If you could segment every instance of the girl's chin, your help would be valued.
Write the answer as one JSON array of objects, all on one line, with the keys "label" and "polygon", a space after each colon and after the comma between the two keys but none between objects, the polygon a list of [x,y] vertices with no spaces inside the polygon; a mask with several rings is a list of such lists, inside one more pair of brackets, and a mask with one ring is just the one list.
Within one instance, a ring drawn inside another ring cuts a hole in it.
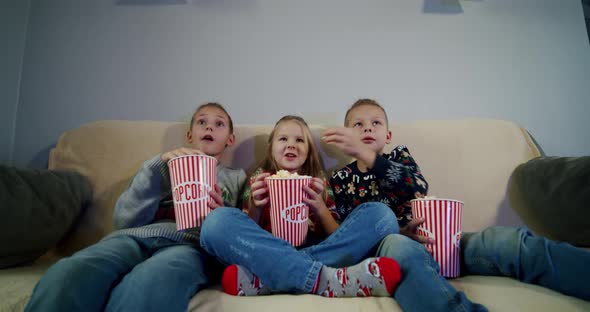
[{"label": "girl's chin", "polygon": [[281,170],[286,170],[292,173],[293,172],[298,171],[299,169],[299,167],[289,166],[280,166],[281,168]]}]

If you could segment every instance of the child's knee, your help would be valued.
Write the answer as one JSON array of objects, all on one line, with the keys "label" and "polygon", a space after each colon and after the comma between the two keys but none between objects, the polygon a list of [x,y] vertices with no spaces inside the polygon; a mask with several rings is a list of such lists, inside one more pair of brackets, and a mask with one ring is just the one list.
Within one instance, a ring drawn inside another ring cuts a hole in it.
[{"label": "child's knee", "polygon": [[372,220],[370,222],[375,224],[376,231],[383,234],[383,236],[390,234],[395,234],[399,233],[399,227],[396,216],[388,206],[382,203],[378,202],[370,202],[362,204],[356,208],[361,210],[359,212],[370,218]]},{"label": "child's knee", "polygon": [[472,233],[465,233],[461,240],[461,246],[462,252],[466,261],[475,258],[495,258],[500,256],[513,258],[518,256],[520,246],[525,239],[531,235],[526,229],[518,228],[496,226],[488,228],[480,232]]},{"label": "child's knee", "polygon": [[384,256],[392,258],[399,262],[400,265],[410,260],[415,260],[419,257],[424,257],[427,252],[423,245],[415,241],[404,235],[398,234],[392,234],[385,237],[378,248],[377,256]]},{"label": "child's knee", "polygon": [[367,214],[374,217],[376,219],[387,218],[391,218],[396,219],[395,215],[391,209],[386,205],[380,202],[368,202],[360,205],[355,209],[364,214]]},{"label": "child's knee", "polygon": [[225,236],[224,233],[227,227],[227,220],[235,213],[241,213],[238,209],[234,208],[219,207],[210,212],[205,219],[201,228],[200,239],[202,244],[215,244],[217,241]]}]

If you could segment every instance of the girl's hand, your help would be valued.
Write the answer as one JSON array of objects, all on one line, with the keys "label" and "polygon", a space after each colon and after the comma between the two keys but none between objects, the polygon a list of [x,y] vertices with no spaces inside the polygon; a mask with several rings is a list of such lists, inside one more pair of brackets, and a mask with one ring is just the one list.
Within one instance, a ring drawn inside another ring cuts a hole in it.
[{"label": "girl's hand", "polygon": [[192,155],[198,155],[205,154],[201,151],[196,149],[184,147],[182,147],[165,153],[161,155],[161,159],[163,162],[167,162],[171,159],[179,156]]},{"label": "girl's hand", "polygon": [[224,205],[223,199],[221,193],[222,195],[222,192],[220,188],[217,184],[215,184],[213,189],[208,193],[211,197],[209,201],[208,200],[208,205],[211,210],[213,210]]},{"label": "girl's hand", "polygon": [[303,202],[307,204],[310,208],[311,212],[319,216],[324,213],[329,211],[322,196],[322,192],[324,191],[324,182],[321,178],[313,177],[311,182],[309,186],[304,186],[304,191],[307,193],[308,197],[303,199]]},{"label": "girl's hand", "polygon": [[304,198],[303,202],[309,206],[310,211],[309,216],[312,221],[314,226],[309,229],[311,229],[322,237],[326,237],[335,231],[339,225],[334,219],[326,204],[322,195],[325,188],[325,181],[319,178],[314,177],[309,186],[305,186],[304,190],[307,194],[309,198]]},{"label": "girl's hand", "polygon": [[262,173],[255,177],[254,181],[251,185],[251,197],[256,208],[260,209],[267,205],[269,201],[268,187],[265,181],[265,178],[270,176],[270,173]]}]

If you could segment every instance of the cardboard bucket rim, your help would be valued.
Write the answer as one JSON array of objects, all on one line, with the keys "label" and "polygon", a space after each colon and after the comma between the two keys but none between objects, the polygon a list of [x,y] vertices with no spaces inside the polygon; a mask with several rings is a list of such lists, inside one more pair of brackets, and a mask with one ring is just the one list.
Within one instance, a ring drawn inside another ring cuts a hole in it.
[{"label": "cardboard bucket rim", "polygon": [[410,200],[410,202],[429,201],[447,201],[460,203],[464,205],[464,202],[460,200],[445,198],[416,198],[418,199],[414,199]]},{"label": "cardboard bucket rim", "polygon": [[310,176],[297,176],[293,177],[268,177],[264,179],[266,180],[295,180],[308,179],[313,178]]},{"label": "cardboard bucket rim", "polygon": [[199,157],[210,158],[218,162],[217,158],[204,154],[193,154],[189,155],[183,155],[174,157],[167,161],[168,166],[172,161],[183,158],[190,157]]}]

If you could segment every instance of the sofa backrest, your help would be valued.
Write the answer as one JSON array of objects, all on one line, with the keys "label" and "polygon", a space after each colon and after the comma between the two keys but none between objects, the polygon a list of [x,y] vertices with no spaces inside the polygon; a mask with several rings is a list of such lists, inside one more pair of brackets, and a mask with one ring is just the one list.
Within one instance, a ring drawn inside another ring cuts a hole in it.
[{"label": "sofa backrest", "polygon": [[[392,124],[393,142],[385,149],[389,150],[399,144],[406,144],[430,185],[429,195],[464,200],[463,231],[477,230],[490,225],[518,225],[520,221],[507,204],[506,188],[512,170],[519,164],[540,155],[527,132],[512,122],[484,119],[444,121],[422,121]],[[178,122],[140,121],[126,121],[109,120],[90,123],[63,133],[50,153],[49,169],[75,170],[87,176],[93,185],[94,201],[84,214],[76,229],[58,246],[57,254],[69,254],[98,240],[112,230],[112,211],[118,197],[128,185],[133,175],[144,161],[158,154],[186,144],[187,124]],[[266,143],[273,125],[235,125],[236,144],[227,150],[222,160],[225,165],[236,168],[253,169],[260,161],[264,155]],[[319,139],[326,125],[311,126],[324,163],[329,172],[345,165],[351,160],[334,148],[322,143]]]}]

